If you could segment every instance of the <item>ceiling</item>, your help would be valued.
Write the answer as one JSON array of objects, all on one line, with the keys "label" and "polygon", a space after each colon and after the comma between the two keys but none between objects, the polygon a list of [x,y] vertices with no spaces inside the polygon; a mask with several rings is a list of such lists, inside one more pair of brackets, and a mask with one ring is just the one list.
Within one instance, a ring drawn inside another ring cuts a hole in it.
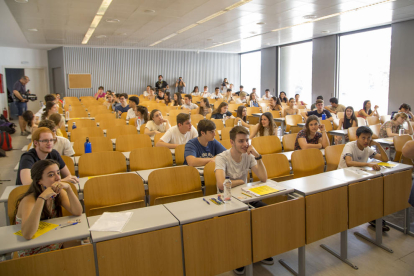
[{"label": "ceiling", "polygon": [[[254,0],[151,47],[150,45],[174,33],[240,1],[235,0],[113,0],[86,47],[109,47],[132,48],[169,49],[229,52],[238,53],[290,43],[328,35],[384,25],[414,18],[414,0],[399,0],[395,1],[369,0]],[[49,49],[59,46],[83,46],[81,43],[103,0],[29,0],[24,5],[13,0],[0,0],[0,46],[38,48]],[[316,15],[316,21],[308,22],[313,19],[303,19],[307,15]],[[317,19],[333,14],[337,15],[320,21]],[[107,23],[108,19],[118,19],[119,23]],[[96,38],[104,34],[106,38]],[[153,13],[144,12],[152,9]],[[37,32],[28,30],[36,28]],[[357,11],[351,11],[357,8],[362,8]],[[264,25],[256,24],[263,21]],[[285,29],[272,32],[281,28]]]}]

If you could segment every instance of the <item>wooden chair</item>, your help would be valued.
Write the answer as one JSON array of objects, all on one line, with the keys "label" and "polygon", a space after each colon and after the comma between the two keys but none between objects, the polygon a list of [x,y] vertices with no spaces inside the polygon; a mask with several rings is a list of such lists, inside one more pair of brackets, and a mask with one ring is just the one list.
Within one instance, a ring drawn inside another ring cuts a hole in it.
[{"label": "wooden chair", "polygon": [[[116,151],[123,152],[127,152],[131,151],[135,149],[144,148],[152,148],[152,144],[151,140],[149,136],[144,134],[131,134],[129,135],[122,135],[117,137],[116,146]],[[159,158],[155,156],[157,155],[154,156],[150,158]]]},{"label": "wooden chair", "polygon": [[252,116],[247,116],[247,121],[248,121],[250,125],[255,125],[259,123],[260,117]]},{"label": "wooden chair", "polygon": [[280,141],[278,137],[273,135],[269,136],[264,136],[256,137],[252,139],[252,146],[256,149],[258,153],[262,155],[275,153],[282,152],[282,146]]},{"label": "wooden chair", "polygon": [[366,120],[366,122],[368,126],[375,125],[380,123],[380,121],[379,117],[375,116],[370,116],[372,117],[367,117]]},{"label": "wooden chair", "polygon": [[283,148],[285,152],[287,151],[291,151],[295,150],[295,145],[297,134],[298,133],[291,133],[293,134],[288,134],[283,136]]},{"label": "wooden chair", "polygon": [[177,115],[181,113],[187,114],[189,113],[180,109],[176,110],[170,110],[169,113],[169,117],[174,119],[172,120],[175,121],[175,125],[176,123],[177,125],[176,120]]},{"label": "wooden chair", "polygon": [[325,162],[322,154],[319,149],[308,149],[304,150],[298,150],[293,152],[291,158],[291,162],[294,175],[294,178],[298,178],[312,175],[324,172],[324,168]]},{"label": "wooden chair", "polygon": [[337,112],[337,114],[336,114],[338,119],[344,118],[344,116],[345,112]]},{"label": "wooden chair", "polygon": [[68,111],[69,113],[69,118],[75,118],[84,117],[88,117],[88,113],[84,110],[71,110],[73,111]]},{"label": "wooden chair", "polygon": [[78,169],[79,171],[79,177],[93,176],[110,174],[122,172],[126,172],[127,168],[125,156],[121,152],[113,151],[106,151],[104,152],[95,152],[82,155],[79,159]]},{"label": "wooden chair", "polygon": [[230,140],[231,139],[221,139],[223,140],[219,141],[226,149],[230,149],[232,146]]},{"label": "wooden chair", "polygon": [[77,102],[75,101],[79,102],[79,99],[76,97],[65,97],[64,96],[63,101],[65,101],[65,103],[69,101],[74,101]]},{"label": "wooden chair", "polygon": [[326,133],[330,142],[331,145],[332,143],[333,138],[331,134],[328,133],[328,132],[333,130],[333,126],[331,122],[332,121],[324,120],[319,121],[324,125],[325,125],[325,127]]},{"label": "wooden chair", "polygon": [[351,127],[349,128],[348,129],[348,133],[349,141],[355,141],[357,140],[356,131],[359,128],[357,127]]},{"label": "wooden chair", "polygon": [[403,135],[401,136],[395,136],[393,137],[393,141],[395,149],[395,154],[394,161],[396,162],[400,162],[402,154],[402,149],[406,142],[411,141],[412,139],[410,135]]},{"label": "wooden chair", "polygon": [[146,124],[142,124],[140,127],[140,131],[139,134],[144,134],[145,132]]},{"label": "wooden chair", "polygon": [[125,135],[129,135],[136,134],[138,133],[136,127],[134,126],[128,125],[126,125],[122,126],[117,126],[108,128],[105,136],[111,139],[116,139],[120,136]]},{"label": "wooden chair", "polygon": [[[69,184],[72,190],[77,198],[79,197],[78,194],[78,188],[73,184],[69,182],[64,182],[68,184]],[[72,214],[62,206],[62,216],[71,216]],[[74,173],[73,175],[75,175]]]},{"label": "wooden chair", "polygon": [[379,123],[375,125],[370,125],[369,127],[372,131],[373,132],[372,139],[376,139],[379,138],[379,134],[381,126],[381,124]]},{"label": "wooden chair", "polygon": [[198,170],[196,168],[188,166],[181,166],[179,167],[167,168],[151,172],[148,179],[148,185],[149,201],[150,205],[156,205],[199,197],[203,196],[200,177]]},{"label": "wooden chair", "polygon": [[11,191],[8,197],[8,203],[7,201],[8,210],[7,210],[10,223],[12,226],[15,219],[15,214],[16,206],[17,202],[23,194],[27,192],[30,186],[31,185],[23,185],[21,186],[16,188]]},{"label": "wooden chair", "polygon": [[233,127],[226,127],[222,129],[221,132],[221,138],[222,140],[226,140],[230,139],[230,132]]},{"label": "wooden chair", "polygon": [[96,127],[96,123],[94,120],[88,119],[70,119],[68,122],[68,131],[71,132],[72,130],[73,123],[75,122],[76,126],[76,129],[81,128],[89,128]]},{"label": "wooden chair", "polygon": [[63,125],[60,129],[63,136],[63,137],[68,138],[68,135],[66,131],[66,127]]},{"label": "wooden chair", "polygon": [[[113,144],[111,140],[109,138],[105,137],[89,137],[89,141],[91,142],[92,150],[93,153],[98,152],[109,151],[113,151]],[[74,141],[73,148],[75,152],[74,156],[81,156],[85,154],[84,149],[84,145],[85,141],[82,140]]]},{"label": "wooden chair", "polygon": [[380,123],[383,124],[387,121],[391,120],[391,115],[381,115],[380,118]]},{"label": "wooden chair", "polygon": [[185,160],[184,161],[185,144],[184,144],[177,146],[175,149],[175,161],[176,165],[183,165]]},{"label": "wooden chair", "polygon": [[120,126],[125,126],[126,124],[127,123],[123,120],[116,119],[113,119],[109,120],[101,121],[99,124],[99,126],[102,130],[107,129],[111,127]]},{"label": "wooden chair", "polygon": [[224,126],[223,121],[222,119],[211,119],[211,121],[213,121],[215,123],[216,127],[216,131],[219,130],[223,130]]},{"label": "wooden chair", "polygon": [[302,123],[303,122],[303,118],[302,115],[288,115],[285,117],[286,131],[287,132],[291,131],[290,130],[290,127],[295,126],[297,126],[298,123]]},{"label": "wooden chair", "polygon": [[128,173],[124,174],[121,174],[102,176],[89,179],[85,184],[84,189],[84,198],[85,212],[86,216],[91,216],[100,215],[104,212],[116,212],[139,208],[146,206],[145,199],[145,191],[142,179],[139,175],[132,173]]},{"label": "wooden chair", "polygon": [[155,147],[157,143],[165,133],[158,133],[154,135],[154,145]]},{"label": "wooden chair", "polygon": [[[263,155],[262,158],[264,164],[266,168],[267,174],[268,179],[274,179],[277,181],[283,181],[291,179],[293,179],[293,175],[290,174],[290,167],[289,162],[286,156],[282,154],[270,154],[266,155]],[[253,181],[259,181],[259,179],[257,175],[253,172],[252,173],[253,177]]]},{"label": "wooden chair", "polygon": [[120,119],[125,120],[126,122],[127,112],[123,112],[121,115]]},{"label": "wooden chair", "polygon": [[95,116],[95,122],[99,123],[100,124],[102,122],[109,120],[116,119],[116,114],[114,113],[108,114],[109,113],[105,114],[99,114]]},{"label": "wooden chair", "polygon": [[197,127],[198,122],[204,119],[203,115],[199,114],[192,114],[194,115],[190,115],[191,121],[191,123],[196,129]]},{"label": "wooden chair", "polygon": [[261,112],[260,107],[246,107],[247,115],[245,116],[251,116],[252,114],[259,113]]},{"label": "wooden chair", "polygon": [[295,126],[290,126],[290,133],[293,134],[297,134],[301,129],[302,131],[303,127]]},{"label": "wooden chair", "polygon": [[93,96],[81,96],[79,99],[83,102],[89,100],[97,101],[96,100]]},{"label": "wooden chair", "polygon": [[235,118],[229,118],[225,120],[225,126],[228,127],[232,127],[230,128],[234,127],[235,122]]},{"label": "wooden chair", "polygon": [[76,175],[75,170],[74,162],[72,158],[68,156],[62,155],[61,156],[62,160],[64,161],[69,170],[71,174],[71,175],[75,176]]},{"label": "wooden chair", "polygon": [[215,173],[215,162],[211,162],[204,166],[204,176],[203,174],[204,179],[205,191],[205,196],[217,194],[217,189]]},{"label": "wooden chair", "polygon": [[143,148],[138,148],[131,151],[130,156],[130,170],[135,171],[151,169],[166,167],[169,167],[173,166],[173,161],[171,152],[168,148],[164,147],[147,147]]},{"label": "wooden chair", "polygon": [[361,117],[357,117],[357,123],[358,127],[361,126],[366,126],[367,124],[365,119]]},{"label": "wooden chair", "polygon": [[339,164],[341,155],[343,151],[345,144],[338,144],[340,145],[335,145],[326,147],[325,150],[326,167],[326,171],[330,171],[335,170],[337,169]]},{"label": "wooden chair", "polygon": [[85,137],[90,137],[88,138],[95,137],[104,137],[103,131],[102,129],[95,126],[96,127],[84,128],[77,128],[71,131],[71,135],[70,137],[71,142],[75,142],[79,140],[85,142],[84,136]]},{"label": "wooden chair", "polygon": [[97,105],[99,106],[90,106],[88,109],[88,111],[91,117],[94,117],[99,114],[112,114],[111,110],[109,110],[106,106],[102,105]]}]

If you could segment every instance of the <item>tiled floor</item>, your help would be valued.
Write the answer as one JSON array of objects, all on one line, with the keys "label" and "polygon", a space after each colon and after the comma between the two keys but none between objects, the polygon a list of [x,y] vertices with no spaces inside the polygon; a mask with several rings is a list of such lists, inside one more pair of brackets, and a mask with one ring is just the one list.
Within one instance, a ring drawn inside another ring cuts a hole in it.
[{"label": "tiled floor", "polygon": [[[319,246],[323,243],[339,251],[339,245],[340,239],[338,234],[306,246],[306,275],[321,275],[325,276],[350,275],[376,276],[383,275],[401,276],[405,275],[410,276],[414,275],[414,237],[405,235],[400,232],[393,229],[383,235],[383,243],[387,246],[394,250],[394,253],[389,253],[379,248],[356,237],[353,233],[357,231],[374,237],[374,230],[366,224],[365,224],[348,231],[348,253],[350,261],[360,268],[356,271],[336,258]],[[19,133],[12,135],[14,150],[7,152],[7,158],[0,158],[0,193],[2,193],[5,186],[14,185],[16,178],[16,173],[13,169],[19,160],[22,153],[21,148],[31,142],[24,137],[20,136]],[[274,265],[270,266],[259,263],[254,264],[254,276],[281,275],[291,276],[292,274],[279,264],[278,260],[283,259],[296,268],[297,264],[297,249],[274,257],[275,261]],[[404,213],[399,212],[386,218],[385,220],[401,225]],[[0,226],[5,226],[5,221],[4,208],[2,204],[0,207]],[[411,229],[414,233],[414,209],[410,214],[412,223]],[[220,275],[225,276],[235,275],[231,271]]]}]

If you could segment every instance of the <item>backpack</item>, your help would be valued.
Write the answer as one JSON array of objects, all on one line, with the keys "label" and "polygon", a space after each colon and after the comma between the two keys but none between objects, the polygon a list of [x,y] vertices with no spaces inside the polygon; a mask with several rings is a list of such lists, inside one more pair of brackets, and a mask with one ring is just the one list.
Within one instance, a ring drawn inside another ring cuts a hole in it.
[{"label": "backpack", "polygon": [[8,133],[4,131],[0,131],[0,149],[3,149],[4,151],[8,151],[12,150],[12,139],[9,133]]},{"label": "backpack", "polygon": [[15,124],[10,122],[2,115],[0,115],[0,131],[4,131],[10,134],[14,134],[16,130],[15,129],[16,125]]}]

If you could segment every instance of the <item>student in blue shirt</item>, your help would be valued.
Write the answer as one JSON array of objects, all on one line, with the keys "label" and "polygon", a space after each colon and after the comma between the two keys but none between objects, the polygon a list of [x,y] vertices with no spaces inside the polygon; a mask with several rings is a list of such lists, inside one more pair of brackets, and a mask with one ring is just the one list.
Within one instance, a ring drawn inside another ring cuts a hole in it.
[{"label": "student in blue shirt", "polygon": [[205,166],[206,164],[215,160],[215,156],[226,150],[222,144],[215,140],[215,136],[216,126],[214,122],[210,120],[205,119],[200,121],[197,126],[198,137],[190,140],[186,143],[184,156],[185,160],[184,165],[187,165],[195,167],[201,166]]},{"label": "student in blue shirt", "polygon": [[115,107],[115,111],[120,115],[123,113],[128,112],[128,111],[130,108],[128,104],[127,105],[128,94],[124,93],[121,93],[119,97],[120,105],[119,105]]}]

